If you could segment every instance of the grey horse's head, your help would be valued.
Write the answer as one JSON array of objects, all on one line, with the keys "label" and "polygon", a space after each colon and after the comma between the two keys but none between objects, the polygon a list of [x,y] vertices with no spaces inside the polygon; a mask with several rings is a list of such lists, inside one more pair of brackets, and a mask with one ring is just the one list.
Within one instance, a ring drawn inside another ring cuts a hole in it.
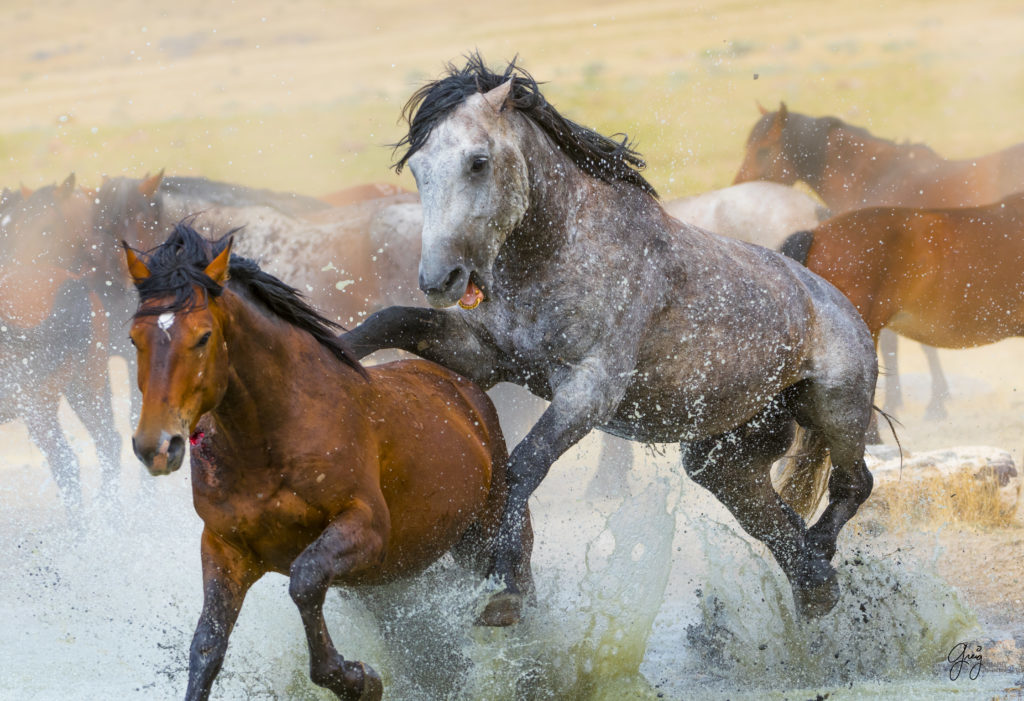
[{"label": "grey horse's head", "polygon": [[[656,197],[656,193],[638,172],[645,166],[624,135],[619,142],[566,119],[543,97],[535,80],[513,60],[500,72],[488,70],[479,54],[473,53],[461,69],[450,64],[447,76],[424,86],[412,96],[404,111],[411,129],[395,147],[409,147],[395,165],[398,170],[408,163],[417,181],[424,215],[419,283],[432,306],[445,307],[459,302],[469,308],[487,297],[493,265],[504,242],[525,217],[537,195],[530,186],[550,191],[569,191],[558,186],[583,173],[608,182],[625,181]],[[548,153],[558,151],[568,167],[553,165]]]},{"label": "grey horse's head", "polygon": [[422,251],[419,269],[419,286],[433,307],[447,307],[459,302],[468,307],[475,306],[486,295],[493,263],[506,237],[525,215],[529,199],[526,159],[515,136],[510,112],[503,110],[512,85],[510,80],[487,92],[472,95],[445,120],[437,124],[424,144],[409,159],[408,164],[416,180],[423,207]]}]

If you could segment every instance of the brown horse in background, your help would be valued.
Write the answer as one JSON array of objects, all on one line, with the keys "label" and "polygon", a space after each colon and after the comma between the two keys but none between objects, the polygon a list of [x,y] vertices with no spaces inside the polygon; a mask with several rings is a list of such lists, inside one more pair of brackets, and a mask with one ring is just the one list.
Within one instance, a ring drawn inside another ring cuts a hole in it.
[{"label": "brown horse in background", "polygon": [[[143,411],[132,444],[140,460],[155,474],[166,474],[180,467],[189,440],[195,509],[205,524],[201,544],[205,602],[191,647],[187,699],[207,699],[247,589],[268,571],[290,576],[290,593],[301,614],[309,646],[311,679],[343,699],[381,699],[382,679],[364,663],[343,660],[333,646],[322,612],[329,585],[373,585],[416,574],[450,550],[457,560],[483,576],[492,570],[497,529],[506,499],[506,448],[494,409],[484,392],[467,380],[432,363],[413,359],[364,369],[336,336],[336,326],[318,314],[292,289],[247,260],[231,256],[231,237],[211,243],[183,224],[153,253],[138,256],[125,244],[128,268],[139,290],[140,303],[130,335],[137,350]],[[529,558],[533,534],[527,527],[521,546],[528,557],[516,574],[520,585],[532,591]],[[506,625],[503,609],[488,607],[480,618],[484,624]]]},{"label": "brown horse in background", "polygon": [[61,184],[19,193],[6,192],[0,218],[3,258],[0,264],[0,421],[24,420],[33,443],[43,452],[66,507],[76,509],[82,502],[79,463],[58,421],[59,400],[63,396],[93,439],[101,468],[101,495],[115,497],[120,468],[120,438],[115,429],[111,397],[106,344],[109,336],[107,318],[96,289],[94,254],[90,212],[93,195],[76,187],[73,174]]},{"label": "brown horse in background", "polygon": [[872,207],[834,217],[810,232],[797,232],[783,246],[783,252],[805,263],[808,268],[833,284],[855,304],[876,342],[883,327],[927,345],[948,348],[969,348],[1024,334],[1024,192],[990,205],[966,208],[923,209]]},{"label": "brown horse in background", "polygon": [[[758,179],[788,184],[803,180],[835,215],[865,207],[880,206],[923,208],[973,207],[989,204],[1024,189],[1024,143],[976,158],[948,161],[923,144],[900,144],[874,136],[862,128],[850,125],[835,117],[813,117],[789,112],[783,102],[776,112],[763,110],[747,140],[745,157],[735,178],[736,184]],[[924,346],[934,383],[926,415],[933,418],[945,417],[944,399],[949,392],[935,349]],[[883,334],[881,344],[882,355],[889,359],[889,378],[886,383],[885,407],[891,411],[901,404],[895,339]]]}]

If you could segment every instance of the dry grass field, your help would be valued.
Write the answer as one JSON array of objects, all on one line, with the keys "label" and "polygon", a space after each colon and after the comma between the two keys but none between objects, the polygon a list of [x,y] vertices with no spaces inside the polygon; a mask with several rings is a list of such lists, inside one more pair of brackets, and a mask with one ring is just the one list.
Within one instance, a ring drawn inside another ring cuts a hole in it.
[{"label": "dry grass field", "polygon": [[486,4],[383,2],[166,2],[43,0],[0,4],[2,74],[0,78],[0,183],[37,186],[76,171],[86,184],[104,173],[136,175],[159,168],[314,194],[358,182],[389,179],[390,144],[400,137],[399,109],[415,87],[470,49],[479,48],[492,64],[516,55],[546,86],[550,101],[568,114],[603,131],[630,133],[649,160],[649,178],[666,195],[683,195],[729,184],[740,159],[743,141],[756,116],[755,102],[771,106],[783,100],[798,111],[839,116],[895,140],[924,141],[948,156],[969,156],[1024,139],[1019,116],[1024,101],[1024,62],[1019,38],[1024,30],[1024,9],[1016,2],[838,2],[825,6],[809,0],[682,3],[671,1]]}]

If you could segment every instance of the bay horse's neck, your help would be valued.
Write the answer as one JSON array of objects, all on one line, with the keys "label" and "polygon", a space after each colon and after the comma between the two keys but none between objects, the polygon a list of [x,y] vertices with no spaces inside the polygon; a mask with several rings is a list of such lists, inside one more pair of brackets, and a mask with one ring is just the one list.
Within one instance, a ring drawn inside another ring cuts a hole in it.
[{"label": "bay horse's neck", "polygon": [[894,205],[893,196],[885,191],[904,172],[934,168],[945,161],[927,147],[902,145],[874,136],[861,129],[851,129],[841,123],[831,129],[823,146],[827,151],[821,159],[821,170],[816,173],[806,174],[798,172],[799,176],[817,193],[835,215],[867,206],[885,204]]},{"label": "bay horse's neck", "polygon": [[245,296],[244,292],[233,290],[230,283],[216,303],[221,318],[222,330],[230,365],[227,390],[217,407],[210,412],[220,431],[245,441],[254,436],[272,437],[302,410],[298,387],[303,384],[328,383],[339,401],[344,401],[344,392],[350,381],[357,381],[358,374],[340,362],[310,334],[263,310]]}]

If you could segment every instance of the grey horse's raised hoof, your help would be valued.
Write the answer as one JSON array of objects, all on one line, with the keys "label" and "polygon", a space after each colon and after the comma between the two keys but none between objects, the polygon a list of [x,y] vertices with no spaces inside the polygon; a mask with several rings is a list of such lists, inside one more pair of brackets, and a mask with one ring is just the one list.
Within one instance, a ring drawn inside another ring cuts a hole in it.
[{"label": "grey horse's raised hoof", "polygon": [[476,626],[506,627],[517,624],[521,619],[523,595],[506,591],[493,595],[490,599],[484,610],[476,620]]},{"label": "grey horse's raised hoof", "polygon": [[806,573],[798,584],[793,587],[793,594],[797,612],[802,618],[817,618],[830,612],[838,602],[840,591],[835,569],[828,562],[821,560],[813,560],[807,564]]}]

